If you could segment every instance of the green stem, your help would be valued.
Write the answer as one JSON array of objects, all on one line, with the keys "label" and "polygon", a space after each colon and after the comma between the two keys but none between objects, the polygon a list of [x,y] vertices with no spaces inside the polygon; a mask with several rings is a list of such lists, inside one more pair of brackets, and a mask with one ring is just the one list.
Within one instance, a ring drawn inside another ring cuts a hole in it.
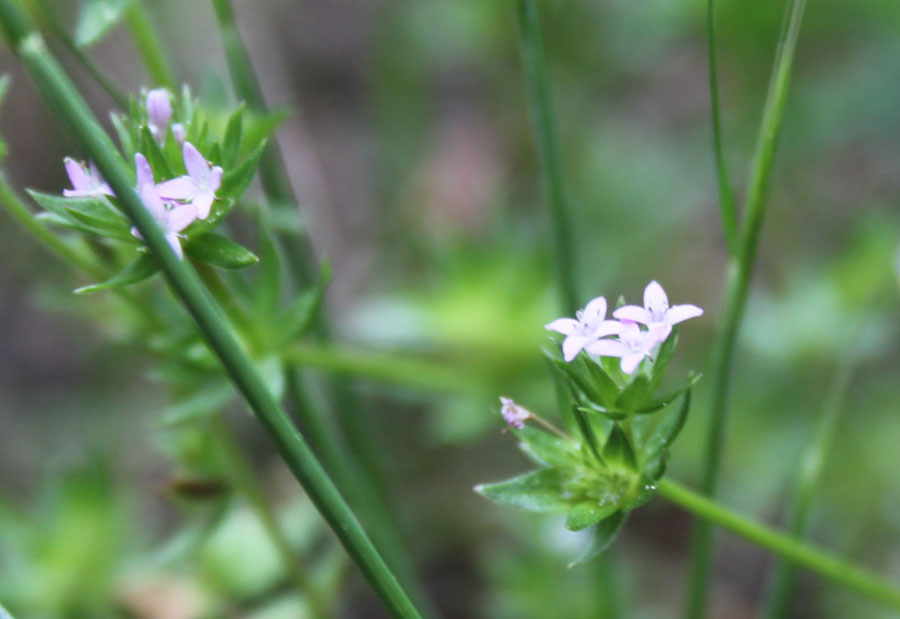
[{"label": "green stem", "polygon": [[480,392],[478,384],[473,382],[471,377],[459,372],[428,362],[382,353],[317,344],[304,343],[291,346],[282,353],[283,359],[291,364],[327,371],[331,373],[363,378],[377,382],[395,383],[403,386],[428,390],[464,392],[469,391]]},{"label": "green stem", "polygon": [[[856,358],[851,352],[844,355],[825,400],[824,409],[814,437],[802,456],[794,484],[793,502],[789,514],[789,532],[793,538],[800,540],[805,538],[809,527],[810,515],[814,500],[821,485],[822,475],[827,456],[833,443]],[[778,619],[786,614],[796,566],[782,557],[773,568],[763,615],[769,619]]]},{"label": "green stem", "polygon": [[202,285],[196,273],[178,258],[168,245],[162,232],[133,189],[129,171],[108,135],[102,129],[82,97],[47,49],[40,35],[14,0],[0,0],[0,25],[6,38],[34,80],[44,98],[94,161],[118,198],[122,208],[138,229],[168,280],[172,289],[194,318],[201,332],[253,412],[272,438],[286,463],[390,612],[399,617],[420,617],[418,613],[329,477],[277,401],[272,397],[255,365],[238,344],[221,312]]},{"label": "green stem", "polygon": [[[744,313],[762,223],[766,207],[770,176],[782,120],[797,39],[805,5],[805,0],[791,0],[786,9],[786,25],[783,29],[761,124],[755,156],[751,168],[746,199],[746,212],[742,226],[738,252],[729,265],[724,319],[712,358],[713,388],[710,418],[706,434],[701,488],[705,495],[716,496],[729,399],[729,394],[735,344]],[[691,619],[705,618],[712,556],[713,529],[710,523],[702,521],[696,524],[692,546],[692,558],[686,616]]]},{"label": "green stem", "polygon": [[321,595],[314,588],[311,577],[297,556],[282,528],[274,511],[263,493],[252,465],[236,440],[224,419],[217,415],[213,422],[222,456],[222,463],[233,486],[245,499],[256,515],[282,561],[286,570],[298,591],[308,604],[312,616],[321,619],[333,617]]},{"label": "green stem", "polygon": [[721,122],[721,108],[719,95],[716,44],[715,7],[715,0],[707,0],[707,37],[709,68],[709,82],[714,153],[717,173],[720,215],[726,244],[732,256],[736,254],[738,241],[737,211],[733,187],[731,181],[723,146]]},{"label": "green stem", "polygon": [[878,575],[831,554],[824,552],[801,541],[770,529],[723,507],[705,497],[669,480],[663,479],[658,484],[659,494],[700,518],[713,523],[757,545],[850,589],[900,611],[900,590],[892,583],[886,581]]},{"label": "green stem", "polygon": [[517,0],[517,10],[527,94],[530,105],[536,145],[551,222],[552,235],[560,297],[567,311],[573,311],[580,306],[577,285],[575,243],[570,221],[570,209],[564,188],[554,111],[540,27],[537,5],[535,0]]},{"label": "green stem", "polygon": [[175,79],[163,45],[160,40],[143,5],[139,0],[131,3],[130,7],[126,10],[125,17],[140,56],[146,67],[154,87],[162,86],[174,91],[176,87]]}]

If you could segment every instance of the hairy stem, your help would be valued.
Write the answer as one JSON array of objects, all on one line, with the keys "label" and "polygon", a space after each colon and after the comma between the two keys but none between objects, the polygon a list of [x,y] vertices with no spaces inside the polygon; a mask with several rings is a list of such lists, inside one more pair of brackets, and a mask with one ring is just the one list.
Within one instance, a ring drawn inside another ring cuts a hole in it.
[{"label": "hairy stem", "polygon": [[876,574],[789,536],[770,529],[723,507],[705,497],[674,482],[663,479],[658,484],[659,494],[698,517],[730,531],[754,544],[845,587],[896,610],[900,610],[900,589]]},{"label": "hairy stem", "polygon": [[178,258],[166,242],[162,232],[133,189],[128,168],[118,154],[112,141],[100,126],[82,97],[47,49],[39,33],[15,0],[0,0],[0,27],[47,102],[95,162],[118,198],[123,209],[138,229],[166,276],[172,289],[194,318],[201,332],[253,412],[274,441],[282,457],[389,611],[397,617],[420,617],[418,613],[347,504],[307,444],[267,388],[255,365],[239,345],[221,312],[199,280],[196,273]]},{"label": "hairy stem", "polygon": [[517,10],[527,96],[530,104],[535,139],[541,174],[551,220],[552,241],[554,250],[559,293],[566,311],[575,311],[580,305],[577,289],[577,270],[575,246],[570,220],[570,208],[564,187],[555,117],[540,27],[537,5],[535,0],[517,0]]},{"label": "hairy stem", "polygon": [[[735,345],[744,313],[761,228],[766,208],[770,176],[781,126],[796,45],[806,0],[790,0],[786,8],[786,24],[779,39],[778,50],[761,123],[755,155],[751,166],[738,252],[729,265],[724,319],[712,357],[713,389],[709,423],[705,440],[701,489],[707,496],[715,496],[719,475],[722,447],[724,439]],[[692,562],[689,580],[686,618],[701,619],[706,616],[706,605],[712,560],[713,528],[708,521],[700,521],[696,524],[692,546]]]}]

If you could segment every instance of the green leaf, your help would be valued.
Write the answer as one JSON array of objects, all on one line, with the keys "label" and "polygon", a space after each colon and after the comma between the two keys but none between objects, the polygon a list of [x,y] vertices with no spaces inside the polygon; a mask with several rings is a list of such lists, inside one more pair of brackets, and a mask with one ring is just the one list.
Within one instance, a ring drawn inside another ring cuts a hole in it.
[{"label": "green leaf", "polygon": [[646,414],[655,412],[667,406],[684,393],[690,389],[702,378],[702,374],[690,372],[686,382],[683,386],[665,395],[655,399],[645,404],[640,408],[634,411],[637,414]]},{"label": "green leaf", "polygon": [[610,516],[619,509],[614,503],[601,505],[594,501],[589,501],[575,505],[568,513],[566,519],[566,526],[569,530],[576,531],[582,530],[596,524]]},{"label": "green leaf", "polygon": [[555,368],[563,373],[570,381],[585,397],[594,402],[601,405],[606,403],[603,393],[596,387],[590,371],[586,366],[583,356],[578,356],[571,362],[566,362],[558,349],[545,349],[543,352]]},{"label": "green leaf", "polygon": [[582,554],[568,565],[569,568],[586,562],[602,554],[613,542],[621,530],[627,516],[626,512],[618,511],[603,520],[594,527],[592,540],[590,544]]},{"label": "green leaf", "polygon": [[650,480],[658,480],[665,472],[666,465],[667,451],[679,434],[684,426],[688,415],[691,403],[691,392],[689,388],[683,396],[682,403],[678,410],[666,416],[652,432],[643,447],[643,459],[645,463],[643,467]]},{"label": "green leaf", "polygon": [[242,137],[243,119],[243,114],[246,107],[242,103],[232,114],[227,122],[221,151],[222,161],[221,166],[226,169],[231,168],[238,156]]},{"label": "green leaf", "polygon": [[619,425],[614,423],[612,426],[610,433],[603,448],[603,457],[609,464],[618,464],[634,470],[637,467],[635,455],[627,437]]},{"label": "green leaf", "polygon": [[326,260],[322,265],[319,278],[316,285],[305,291],[294,300],[283,313],[278,321],[278,339],[279,345],[287,345],[304,335],[313,327],[321,309],[326,289],[331,277],[331,265]]},{"label": "green leaf", "polygon": [[177,425],[207,418],[223,409],[234,397],[235,393],[231,383],[224,381],[216,381],[180,400],[166,410],[162,418],[162,424],[167,425]]},{"label": "green leaf", "polygon": [[598,404],[613,403],[616,401],[622,391],[615,381],[602,366],[584,355],[580,355],[579,358],[586,369],[591,379],[593,388],[599,396]]},{"label": "green leaf", "polygon": [[564,497],[565,493],[563,485],[564,476],[558,469],[547,468],[535,471],[501,482],[476,486],[475,491],[486,497],[499,503],[510,505],[534,512],[565,513],[570,509],[571,505]]},{"label": "green leaf", "polygon": [[85,0],[79,15],[75,30],[75,43],[82,48],[86,48],[96,43],[123,19],[124,13],[133,0]]},{"label": "green leaf", "polygon": [[154,259],[148,254],[141,254],[137,259],[113,277],[105,282],[86,286],[75,290],[74,294],[87,294],[109,289],[123,287],[146,280],[158,271],[158,266]]},{"label": "green leaf", "polygon": [[244,193],[255,175],[261,157],[267,143],[263,141],[258,148],[252,152],[240,163],[231,169],[226,169],[217,195],[225,199],[237,199]]},{"label": "green leaf", "polygon": [[268,111],[264,114],[248,113],[243,123],[243,138],[240,151],[240,155],[246,155],[253,151],[265,140],[272,136],[284,121],[292,114],[291,106],[283,106],[276,109]]},{"label": "green leaf", "polygon": [[[95,235],[115,238],[131,242],[136,242],[135,238],[130,234],[127,221],[113,209],[107,200],[89,197],[67,198],[59,195],[47,194],[28,189],[29,194],[39,205],[47,210],[51,216],[40,214],[36,217],[47,222]],[[113,223],[111,217],[117,217],[118,224]]]},{"label": "green leaf", "polygon": [[170,179],[176,176],[173,172],[168,162],[159,146],[147,126],[142,126],[140,134],[140,151],[146,158],[152,169],[157,182]]},{"label": "green leaf", "polygon": [[254,301],[256,315],[267,324],[274,324],[277,311],[281,304],[281,268],[282,263],[276,247],[269,233],[265,228],[261,227],[259,231],[259,250],[261,254],[260,268],[255,284],[256,293]]},{"label": "green leaf", "polygon": [[511,430],[520,441],[519,446],[522,451],[537,464],[546,467],[557,467],[564,468],[571,465],[578,457],[575,445],[569,441],[536,428],[526,426],[520,429]]},{"label": "green leaf", "polygon": [[674,354],[677,345],[679,326],[675,325],[666,341],[662,344],[657,354],[650,373],[650,392],[655,391],[662,381],[668,366]]},{"label": "green leaf", "polygon": [[120,114],[116,112],[110,112],[110,120],[116,133],[118,140],[126,161],[130,162],[134,160],[134,155],[136,151],[135,144],[135,135],[126,126],[126,119]]},{"label": "green leaf", "polygon": [[239,269],[248,267],[258,263],[260,259],[249,250],[237,243],[225,237],[215,233],[207,233],[191,237],[184,247],[185,253],[195,259],[223,269]]},{"label": "green leaf", "polygon": [[626,413],[633,412],[642,406],[651,394],[650,380],[646,375],[638,374],[619,396],[615,401],[614,408],[618,411]]}]

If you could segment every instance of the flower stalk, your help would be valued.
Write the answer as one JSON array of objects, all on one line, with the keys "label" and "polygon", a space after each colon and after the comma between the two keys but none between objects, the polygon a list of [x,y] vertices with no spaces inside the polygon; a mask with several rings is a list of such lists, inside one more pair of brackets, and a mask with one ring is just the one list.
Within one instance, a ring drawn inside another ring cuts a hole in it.
[{"label": "flower stalk", "polygon": [[269,391],[253,362],[240,347],[230,327],[194,272],[176,256],[150,213],[144,208],[129,179],[129,174],[113,143],[100,126],[80,94],[62,70],[25,14],[13,0],[0,0],[0,26],[6,39],[32,77],[43,97],[95,162],[119,200],[124,211],[138,229],[176,294],[192,315],[205,339],[260,422],[271,436],[284,460],[389,611],[395,616],[417,618],[419,614],[302,436],[297,432],[284,411]]}]

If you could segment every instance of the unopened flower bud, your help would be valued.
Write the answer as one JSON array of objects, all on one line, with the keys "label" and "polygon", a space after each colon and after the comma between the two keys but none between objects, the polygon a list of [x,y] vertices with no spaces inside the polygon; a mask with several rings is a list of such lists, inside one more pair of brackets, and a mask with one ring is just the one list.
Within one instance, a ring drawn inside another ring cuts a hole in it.
[{"label": "unopened flower bud", "polygon": [[164,141],[167,128],[173,112],[170,97],[168,91],[164,89],[155,89],[148,92],[146,99],[146,109],[148,116],[148,126],[155,139],[160,142]]}]

